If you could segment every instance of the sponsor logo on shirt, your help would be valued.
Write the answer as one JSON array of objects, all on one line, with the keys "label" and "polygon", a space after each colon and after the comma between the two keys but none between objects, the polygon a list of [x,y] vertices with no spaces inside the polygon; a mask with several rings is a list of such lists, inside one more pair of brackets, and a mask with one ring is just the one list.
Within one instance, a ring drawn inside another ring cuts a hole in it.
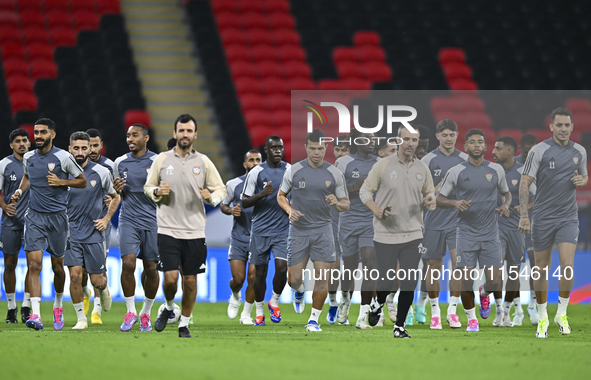
[{"label": "sponsor logo on shirt", "polygon": [[573,157],[573,161],[575,165],[577,165],[579,161],[579,158],[577,157]]},{"label": "sponsor logo on shirt", "polygon": [[92,187],[95,187],[96,185],[96,180],[91,180],[90,183]]},{"label": "sponsor logo on shirt", "polygon": [[48,168],[51,172],[52,171],[55,169],[55,163],[48,163]]},{"label": "sponsor logo on shirt", "polygon": [[202,263],[199,269],[206,269],[206,266],[204,262],[203,265]]},{"label": "sponsor logo on shirt", "polygon": [[330,186],[332,182],[330,180],[326,180],[325,182],[325,186],[328,187]]},{"label": "sponsor logo on shirt", "polygon": [[195,175],[199,175],[201,171],[200,167],[196,166],[195,167],[194,166],[192,170],[194,174]]},{"label": "sponsor logo on shirt", "polygon": [[513,186],[516,186],[518,182],[518,180],[516,179],[514,179],[510,182],[512,182]]},{"label": "sponsor logo on shirt", "polygon": [[487,180],[488,181],[490,182],[491,181],[493,177],[492,173],[487,173],[485,176]]},{"label": "sponsor logo on shirt", "polygon": [[416,179],[420,182],[421,180],[422,182],[423,176],[421,173],[417,173],[416,175]]}]

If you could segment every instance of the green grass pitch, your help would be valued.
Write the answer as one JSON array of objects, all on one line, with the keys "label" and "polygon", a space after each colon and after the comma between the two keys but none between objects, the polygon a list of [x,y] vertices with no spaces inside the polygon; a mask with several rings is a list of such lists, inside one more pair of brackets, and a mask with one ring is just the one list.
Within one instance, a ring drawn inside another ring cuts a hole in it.
[{"label": "green grass pitch", "polygon": [[[161,333],[154,332],[141,333],[137,323],[131,332],[123,333],[119,329],[125,309],[124,303],[114,303],[111,310],[103,314],[103,326],[91,325],[87,331],[72,331],[76,316],[70,301],[64,304],[66,325],[62,332],[53,331],[51,316],[51,303],[42,303],[45,330],[37,332],[27,329],[24,324],[0,325],[0,371],[2,379],[161,379],[264,379],[346,379],[359,378],[445,379],[554,378],[587,378],[591,369],[591,305],[571,305],[568,310],[572,331],[570,336],[561,336],[556,326],[551,322],[548,339],[535,339],[535,330],[527,316],[522,327],[492,328],[494,309],[489,319],[480,321],[480,333],[467,333],[464,328],[452,331],[444,322],[444,330],[431,331],[428,325],[416,325],[407,327],[413,339],[393,339],[392,324],[388,319],[386,326],[367,331],[356,330],[353,326],[333,326],[326,322],[326,306],[320,322],[324,331],[320,333],[305,332],[304,326],[309,316],[310,304],[301,315],[295,314],[291,305],[282,304],[282,322],[274,325],[267,314],[267,327],[244,326],[226,316],[226,304],[197,303],[194,313],[196,323],[190,327],[194,339],[178,339],[176,326],[169,326]],[[352,320],[358,315],[358,304],[351,307]],[[550,305],[548,314],[553,317],[557,305]],[[465,326],[465,315],[459,307],[460,319]],[[160,304],[155,304],[152,322]]]}]

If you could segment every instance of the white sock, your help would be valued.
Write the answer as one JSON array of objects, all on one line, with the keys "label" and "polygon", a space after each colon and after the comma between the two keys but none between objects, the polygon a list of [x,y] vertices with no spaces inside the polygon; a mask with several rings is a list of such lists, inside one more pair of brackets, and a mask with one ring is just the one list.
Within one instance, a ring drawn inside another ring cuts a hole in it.
[{"label": "white sock", "polygon": [[495,299],[496,309],[496,314],[501,314],[503,311],[503,299],[501,298],[497,299]]},{"label": "white sock", "polygon": [[429,300],[431,307],[431,312],[432,318],[436,318],[434,317],[440,318],[440,309],[438,299],[438,297],[434,298],[429,298]]},{"label": "white sock", "polygon": [[88,286],[84,286],[82,287],[83,293],[85,298],[90,296],[90,292]]},{"label": "white sock", "polygon": [[338,303],[336,299],[336,293],[333,294],[331,293],[328,294],[329,298],[329,306],[334,307],[334,306],[338,306]]},{"label": "white sock", "polygon": [[419,298],[416,304],[416,305],[423,306],[423,308],[426,304],[429,297],[428,293],[424,291],[421,291],[420,294]]},{"label": "white sock", "polygon": [[546,319],[548,319],[547,308],[547,303],[539,304],[538,302],[537,307],[538,305],[538,310],[539,320]]},{"label": "white sock", "polygon": [[273,293],[272,297],[270,301],[271,306],[276,307],[278,306],[278,300],[280,296],[280,294],[278,294],[273,291],[272,293]]},{"label": "white sock", "polygon": [[55,299],[54,303],[53,308],[62,308],[63,306],[62,302],[63,298],[63,292],[61,293],[55,293]]},{"label": "white sock", "polygon": [[313,321],[318,322],[319,317],[322,311],[323,310],[320,310],[312,308],[311,315],[309,319],[309,321]]},{"label": "white sock", "polygon": [[94,300],[94,305],[92,313],[98,313],[100,316],[101,314],[102,309],[101,304],[100,297],[95,297]]},{"label": "white sock", "polygon": [[468,321],[475,319],[476,319],[475,308],[471,308],[473,309],[466,309],[465,312],[468,319]]},{"label": "white sock", "polygon": [[[166,300],[166,309],[170,311],[174,310],[174,298],[171,300]],[[135,304],[134,307],[135,309]]]},{"label": "white sock", "polygon": [[[505,301],[504,300],[503,307],[503,311],[504,315],[510,316],[510,311],[512,303],[513,302]],[[517,309],[516,312],[517,314]]]},{"label": "white sock", "polygon": [[31,303],[30,298],[30,293],[24,293],[24,299],[23,297],[22,307],[30,307]]},{"label": "white sock", "polygon": [[366,315],[367,315],[370,308],[370,305],[362,305],[361,304],[360,309],[358,320],[359,321],[365,320]]},{"label": "white sock", "polygon": [[189,323],[190,317],[186,317],[182,315],[181,316],[179,326],[178,326],[179,328],[184,327],[188,327]]},{"label": "white sock", "polygon": [[11,310],[16,308],[17,306],[16,307],[15,293],[7,293],[6,295],[8,303],[8,309]]},{"label": "white sock", "polygon": [[518,314],[523,314],[523,309],[522,309],[520,297],[515,297],[513,301],[513,304],[515,308],[515,313]]},{"label": "white sock", "polygon": [[237,292],[232,292],[232,296],[236,301],[240,301],[241,299],[241,292],[239,291]]},{"label": "white sock", "polygon": [[144,304],[140,315],[145,314],[146,314],[149,316],[151,314],[151,310],[154,303],[154,299],[150,299],[146,297],[145,296]]},{"label": "white sock", "polygon": [[246,302],[245,301],[244,306],[241,316],[242,317],[250,317],[251,312],[253,305],[253,303]]},{"label": "white sock", "polygon": [[568,298],[566,298],[558,297],[558,309],[556,315],[557,316],[562,316],[566,315],[567,311],[567,305],[568,307],[570,297]]},{"label": "white sock", "polygon": [[128,313],[130,312],[134,314],[137,314],[137,312],[135,304],[135,297],[133,296],[129,296],[131,297],[124,297],[126,304]]},{"label": "white sock", "polygon": [[31,302],[32,314],[40,316],[40,297],[31,297],[30,300]]},{"label": "white sock", "polygon": [[343,303],[349,303],[351,302],[350,297],[350,293],[348,291],[344,291],[342,292],[341,293],[341,299]]},{"label": "white sock", "polygon": [[293,290],[297,291],[295,292],[301,293],[305,292],[305,287],[303,283],[297,288]]},{"label": "white sock", "polygon": [[260,302],[255,302],[256,306],[256,316],[264,316],[264,301]]},{"label": "white sock", "polygon": [[537,298],[534,290],[530,290],[530,301],[528,307],[529,308],[534,308],[536,304]]},{"label": "white sock", "polygon": [[88,319],[84,313],[84,303],[82,302],[74,304],[73,305],[77,316],[77,320],[80,321],[84,321]]},{"label": "white sock", "polygon": [[450,302],[447,311],[447,315],[457,314],[457,306],[459,302],[460,297],[452,296],[450,298]]}]

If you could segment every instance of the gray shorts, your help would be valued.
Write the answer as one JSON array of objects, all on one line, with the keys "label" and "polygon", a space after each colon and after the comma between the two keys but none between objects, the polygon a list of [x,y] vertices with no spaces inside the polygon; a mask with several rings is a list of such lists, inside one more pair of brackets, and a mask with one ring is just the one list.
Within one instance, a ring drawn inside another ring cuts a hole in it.
[{"label": "gray shorts", "polygon": [[68,219],[66,211],[55,213],[39,213],[29,208],[25,215],[24,242],[24,250],[28,252],[35,251],[42,251],[45,249],[53,256],[59,258],[64,257],[67,241],[67,237],[69,230]]},{"label": "gray shorts", "polygon": [[3,229],[0,231],[1,235],[1,240],[3,244],[2,250],[5,255],[9,255],[13,256],[19,253],[22,245],[23,239],[23,230],[15,230]]},{"label": "gray shorts", "polygon": [[571,243],[577,245],[579,232],[579,224],[578,220],[573,220],[556,223],[547,224],[537,223],[533,222],[531,234],[533,242],[534,252],[541,252],[553,246],[554,244],[567,243]]},{"label": "gray shorts", "polygon": [[137,255],[137,258],[148,261],[155,262],[159,262],[158,243],[158,235],[157,231],[141,230],[129,225],[121,225],[120,223],[118,230],[118,237],[121,255],[121,257],[131,254]]},{"label": "gray shorts", "polygon": [[505,230],[499,229],[499,236],[501,247],[501,251],[505,261],[511,266],[518,266],[525,261],[525,235],[517,230]]},{"label": "gray shorts", "polygon": [[105,237],[105,257],[108,257],[109,247],[110,249],[111,238],[112,224],[110,221],[104,233]]},{"label": "gray shorts", "polygon": [[334,247],[334,239],[331,232],[326,232],[322,233],[305,236],[288,236],[288,266],[294,266],[304,261],[309,257],[312,261],[329,262],[335,262],[336,258]]},{"label": "gray shorts", "polygon": [[489,267],[497,268],[501,268],[504,263],[502,258],[501,245],[499,240],[480,241],[458,238],[457,239],[456,264],[457,269],[465,267],[470,268],[475,268],[478,261],[481,269]]},{"label": "gray shorts", "polygon": [[106,267],[105,244],[104,242],[98,243],[91,243],[69,242],[65,254],[64,265],[69,267],[76,266],[83,266],[88,274],[99,274],[107,272]]},{"label": "gray shorts", "polygon": [[445,255],[447,250],[451,250],[456,249],[456,237],[457,229],[455,228],[445,230],[425,230],[423,234],[423,238],[422,242],[424,250],[423,251],[422,258],[426,260],[441,260]]},{"label": "gray shorts", "polygon": [[250,263],[256,265],[264,265],[269,263],[271,251],[275,259],[287,260],[287,242],[284,236],[274,236],[270,237],[251,235],[249,246],[251,254],[250,259]]},{"label": "gray shorts", "polygon": [[341,223],[339,230],[339,240],[340,252],[343,257],[349,257],[358,253],[362,247],[374,247],[373,241],[374,233],[373,224],[367,225],[361,225],[350,227],[346,227]]},{"label": "gray shorts", "polygon": [[228,260],[235,260],[248,261],[250,253],[249,250],[249,243],[245,243],[232,240],[231,241],[228,251]]}]

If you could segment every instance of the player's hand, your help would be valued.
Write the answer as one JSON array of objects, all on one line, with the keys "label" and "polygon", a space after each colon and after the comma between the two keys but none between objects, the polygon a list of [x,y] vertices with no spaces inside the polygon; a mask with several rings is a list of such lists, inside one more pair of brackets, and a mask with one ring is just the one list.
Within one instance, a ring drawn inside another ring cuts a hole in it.
[{"label": "player's hand", "polygon": [[531,229],[529,218],[527,217],[522,216],[520,219],[518,229],[521,232],[526,235],[530,233]]},{"label": "player's hand", "polygon": [[[15,216],[17,213],[16,209],[16,205],[13,203],[9,203],[2,207],[3,212],[8,216],[11,217]],[[15,195],[17,194],[16,192]]]},{"label": "player's hand", "polygon": [[232,215],[235,217],[239,217],[241,214],[241,206],[239,205],[237,205],[232,208]]},{"label": "player's hand", "polygon": [[113,188],[118,192],[116,193],[121,193],[122,189],[126,186],[126,182],[124,179],[120,178],[116,178],[113,183]]},{"label": "player's hand", "polygon": [[462,212],[467,210],[470,207],[471,201],[460,200],[456,200],[454,204],[454,207],[460,211]]},{"label": "player's hand", "polygon": [[170,194],[171,188],[170,190],[170,185],[165,182],[161,182],[156,193],[159,196],[166,196]]},{"label": "player's hand", "polygon": [[392,215],[393,215],[391,206],[387,206],[387,207],[383,209],[379,209],[378,213],[374,213],[375,216],[379,219],[384,219]]},{"label": "player's hand", "polygon": [[521,210],[520,205],[515,206],[514,208],[517,212],[519,215],[521,212]]},{"label": "player's hand", "polygon": [[353,191],[359,191],[363,185],[366,178],[361,178],[354,184],[353,189]]},{"label": "player's hand", "polygon": [[510,216],[509,209],[504,205],[502,205],[498,208],[494,210],[500,212],[500,216],[503,217],[507,218]]},{"label": "player's hand", "polygon": [[265,197],[273,193],[273,186],[271,185],[271,181],[269,181],[264,187],[262,191],[261,192],[261,196],[264,197]]},{"label": "player's hand", "polygon": [[299,218],[304,216],[304,214],[303,214],[297,210],[296,210],[292,208],[290,212],[289,219],[289,220],[293,222],[296,222],[300,219]]},{"label": "player's hand", "polygon": [[93,221],[96,229],[101,232],[105,230],[106,230],[107,227],[109,222],[107,219],[103,218],[102,219],[94,220]]},{"label": "player's hand", "polygon": [[330,194],[326,196],[325,195],[325,199],[329,204],[329,206],[336,206],[338,202],[338,200],[334,194]]},{"label": "player's hand", "polygon": [[443,179],[441,179],[439,183],[435,186],[434,191],[436,193],[437,193],[440,187],[443,182]]},{"label": "player's hand", "polygon": [[57,175],[51,172],[47,172],[50,174],[45,178],[47,178],[49,186],[55,187],[62,186],[63,186],[62,181]]},{"label": "player's hand", "polygon": [[104,199],[104,203],[108,209],[109,205],[110,206],[112,199],[110,196],[106,195],[105,195]]},{"label": "player's hand", "polygon": [[208,189],[204,189],[204,188],[200,186],[199,188],[200,188],[201,195],[205,201],[211,201],[211,194]]},{"label": "player's hand", "polygon": [[432,210],[431,211],[436,209],[436,199],[434,195],[429,195],[424,199],[424,203],[428,210]]},{"label": "player's hand", "polygon": [[11,203],[15,204],[18,203],[19,200],[22,194],[22,193],[18,191],[14,191],[16,192],[11,196]]},{"label": "player's hand", "polygon": [[575,170],[575,176],[571,178],[571,182],[577,187],[583,187],[584,185],[584,181],[583,176],[579,175],[577,170]]}]

